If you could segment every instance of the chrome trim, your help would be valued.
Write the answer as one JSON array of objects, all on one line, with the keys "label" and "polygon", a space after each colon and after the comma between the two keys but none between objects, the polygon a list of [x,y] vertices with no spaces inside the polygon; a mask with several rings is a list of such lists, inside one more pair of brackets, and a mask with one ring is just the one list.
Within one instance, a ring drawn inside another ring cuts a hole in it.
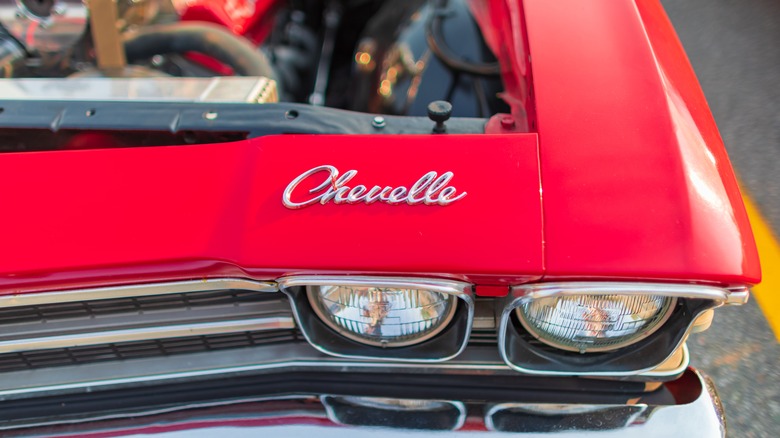
[{"label": "chrome trim", "polygon": [[[405,401],[410,400],[418,401],[413,399],[405,399],[382,397],[374,397],[322,395],[320,400],[326,412],[328,419],[337,424],[344,426],[352,426],[343,422],[335,411],[332,405],[332,399],[364,399],[369,403],[374,399],[397,400],[401,400]],[[465,404],[460,401],[432,399],[426,399],[421,401],[446,404],[453,407],[458,413],[457,421],[450,430],[458,430],[465,424],[467,417],[467,410]],[[395,408],[391,406],[376,406],[378,415],[383,410],[415,411],[415,408],[405,408],[401,407]],[[437,433],[441,431],[437,430],[432,432]],[[425,411],[424,408],[419,410]]]},{"label": "chrome trim", "polygon": [[[678,375],[684,372],[686,368],[690,365],[690,353],[686,342],[683,340],[682,347],[683,355],[680,364],[676,367],[670,370],[660,371],[655,371],[656,368],[660,366],[663,362],[656,367],[648,371],[642,372],[640,376],[644,377],[669,378],[667,377]],[[675,353],[677,349],[675,349],[673,353],[668,357],[672,357]]]},{"label": "chrome trim", "polygon": [[649,294],[680,298],[695,298],[709,300],[717,303],[716,308],[728,302],[732,294],[731,290],[705,285],[684,285],[660,283],[596,282],[563,282],[559,283],[543,283],[519,286],[511,289],[509,303],[504,307],[499,325],[498,340],[499,353],[507,365],[517,371],[528,374],[554,376],[630,376],[671,377],[677,375],[689,365],[690,357],[686,346],[683,361],[680,366],[672,370],[657,372],[652,371],[671,358],[678,349],[683,347],[693,327],[692,323],[679,342],[662,361],[651,367],[637,370],[618,372],[579,372],[541,371],[524,368],[510,362],[506,349],[506,335],[509,328],[511,314],[519,305],[528,300],[562,295],[569,296],[586,294],[593,295],[611,295],[615,294],[634,295]]},{"label": "chrome trim", "polygon": [[489,408],[485,414],[484,423],[487,430],[493,432],[504,432],[497,428],[494,422],[495,415],[501,411],[515,409],[520,409],[532,412],[541,417],[550,416],[570,416],[595,412],[608,411],[612,409],[624,409],[629,406],[635,410],[625,420],[624,427],[628,427],[649,410],[653,411],[647,404],[621,405],[575,404],[570,405],[547,403],[525,403],[509,402],[494,405]]},{"label": "chrome trim", "polygon": [[[401,277],[365,276],[315,276],[296,276],[284,277],[277,280],[278,288],[283,292],[292,287],[305,286],[368,286],[394,288],[408,288],[425,289],[453,295],[465,302],[467,309],[467,327],[463,342],[455,354],[445,357],[429,359],[410,359],[390,357],[382,357],[380,360],[398,362],[415,362],[426,363],[443,362],[454,358],[461,354],[466,347],[470,337],[474,316],[474,298],[471,284],[453,280]],[[316,343],[301,322],[299,310],[290,295],[290,301],[297,324],[307,342],[320,352],[336,357],[372,360],[378,360],[377,356],[346,355],[333,352]]]},{"label": "chrome trim", "polygon": [[277,85],[275,81],[265,77],[257,76],[185,77],[129,77],[135,70],[127,69],[125,77],[83,77],[73,76],[66,78],[17,78],[0,81],[0,95],[5,99],[32,101],[52,101],[135,102],[186,103],[207,110],[211,110],[205,105],[225,103],[278,103]]},{"label": "chrome trim", "polygon": [[[564,424],[574,416],[585,414],[589,411],[596,412],[605,410],[616,409],[618,414],[627,408],[633,410],[626,413],[624,427],[609,428],[602,424],[597,423],[598,419],[593,417],[585,418],[587,426],[582,429],[574,428],[567,430],[560,430],[561,422],[555,421],[550,430],[526,433],[522,432],[511,432],[513,437],[524,436],[545,436],[549,435],[571,437],[586,435],[590,437],[605,437],[626,436],[646,438],[664,436],[688,436],[721,438],[726,436],[726,427],[720,400],[710,379],[693,368],[687,372],[693,373],[698,384],[699,395],[687,404],[655,405],[646,403],[603,405],[541,403],[543,404],[505,403],[494,405],[486,410],[484,421],[486,429],[490,431],[498,431],[494,419],[496,414],[502,410],[517,408],[531,412],[537,411],[536,417],[554,416],[563,419]],[[616,418],[610,414],[609,419]]]},{"label": "chrome trim", "polygon": [[[420,178],[409,188],[402,186],[393,187],[375,185],[369,189],[368,186],[358,185],[351,187],[346,185],[359,171],[352,169],[339,176],[339,171],[335,166],[324,164],[305,171],[289,183],[283,193],[282,200],[283,205],[290,209],[299,209],[319,203],[324,205],[331,201],[335,204],[355,204],[360,203],[371,204],[375,202],[380,202],[395,205],[405,203],[409,205],[447,206],[465,197],[467,192],[457,193],[457,188],[448,185],[454,176],[453,172],[444,172],[440,176],[434,171],[429,171]],[[303,180],[321,171],[326,171],[330,174],[324,181],[314,188],[309,190],[308,194],[319,194],[303,202],[292,202],[292,193]]]},{"label": "chrome trim", "polygon": [[454,280],[406,277],[366,276],[340,276],[336,275],[326,276],[309,275],[305,276],[294,276],[284,277],[277,280],[280,291],[290,287],[315,285],[320,286],[361,286],[370,285],[375,287],[398,288],[409,288],[426,289],[447,294],[472,296],[471,290],[472,284]]},{"label": "chrome trim", "polygon": [[468,349],[457,360],[445,363],[421,364],[384,361],[364,361],[330,357],[319,352],[309,344],[298,343],[293,345],[283,344],[234,350],[222,354],[211,352],[201,352],[178,356],[168,356],[64,366],[58,368],[58,372],[54,373],[49,369],[23,370],[3,373],[0,385],[0,400],[89,391],[105,388],[113,389],[162,382],[172,383],[208,378],[212,376],[281,372],[310,371],[393,373],[428,373],[433,375],[459,372],[471,374],[517,376],[515,372],[501,361],[495,349],[491,348]]},{"label": "chrome trim", "polygon": [[[565,438],[585,436],[595,438],[626,436],[641,438],[674,436],[689,437],[724,437],[727,431],[719,397],[710,379],[691,368],[685,378],[685,391],[691,395],[685,402],[670,404],[656,404],[640,399],[636,404],[624,403],[604,404],[555,402],[541,403],[524,403],[520,400],[507,399],[507,403],[495,405],[481,399],[470,399],[463,403],[466,413],[466,426],[452,431],[436,431],[415,429],[412,423],[410,427],[364,426],[349,426],[335,427],[331,424],[305,422],[310,418],[328,418],[323,394],[298,394],[190,403],[186,402],[164,407],[147,407],[94,415],[55,421],[49,417],[35,418],[0,427],[3,431],[23,429],[23,434],[38,436],[82,436],[96,434],[141,433],[149,427],[164,425],[177,427],[157,431],[159,437],[179,437],[187,434],[216,435],[225,438],[256,436],[292,437],[315,436],[322,438],[364,438],[368,436],[440,437],[447,438],[479,436],[483,426],[488,431],[487,436],[535,437],[551,436]],[[502,428],[496,415],[507,409],[527,412],[528,418],[519,426],[529,426],[528,430],[499,432]],[[293,421],[260,422],[249,423],[244,420],[263,419],[289,419]],[[55,424],[68,425],[59,429],[31,429]],[[111,419],[123,420],[116,423],[99,423]],[[250,408],[244,403],[263,403]],[[209,410],[208,407],[218,407],[219,411]],[[436,401],[436,395],[431,393],[431,399]]]},{"label": "chrome trim", "polygon": [[199,280],[138,284],[92,288],[87,288],[61,291],[39,292],[32,292],[20,294],[0,295],[0,307],[4,308],[11,307],[30,306],[60,303],[145,296],[202,292],[226,289],[236,289],[260,292],[277,292],[279,288],[272,282],[265,282],[235,278],[216,278]]},{"label": "chrome trim", "polygon": [[117,343],[146,340],[209,335],[253,331],[258,331],[280,329],[291,329],[296,328],[293,319],[288,317],[268,317],[250,319],[164,326],[96,332],[5,341],[0,341],[0,354],[36,350],[41,350]]},{"label": "chrome trim", "polygon": [[733,292],[727,289],[705,285],[635,282],[562,282],[558,283],[539,283],[512,287],[511,292],[511,297],[525,300],[564,295],[658,295],[671,297],[708,299],[722,303],[726,303]]},{"label": "chrome trim", "polygon": [[[288,396],[268,397],[255,397],[209,402],[192,403],[152,409],[147,409],[133,412],[132,416],[137,417],[149,416],[186,411],[190,409],[198,409],[227,406],[244,403],[272,401],[309,400],[316,397],[316,395],[286,395]],[[7,426],[8,425],[0,425],[0,430],[12,430],[27,429],[33,427],[71,425],[75,427],[86,422],[98,422],[108,420],[124,419],[128,418],[128,414],[124,413],[115,413],[113,414],[106,414],[88,418],[88,420],[80,419],[53,419],[45,418],[40,421],[23,424]],[[321,418],[328,418],[325,413]],[[101,432],[108,432],[105,429]],[[49,438],[55,437],[55,434]]]},{"label": "chrome trim", "polygon": [[744,305],[749,301],[750,291],[747,286],[741,286],[739,287],[729,288],[729,294],[726,300],[725,305]]}]

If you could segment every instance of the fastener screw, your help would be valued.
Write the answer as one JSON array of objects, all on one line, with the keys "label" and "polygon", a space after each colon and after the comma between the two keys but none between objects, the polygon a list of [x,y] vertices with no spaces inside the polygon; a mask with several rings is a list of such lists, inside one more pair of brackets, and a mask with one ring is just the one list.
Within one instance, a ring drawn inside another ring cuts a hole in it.
[{"label": "fastener screw", "polygon": [[377,116],[373,118],[372,122],[372,126],[378,129],[384,128],[386,124],[386,120],[381,116]]}]

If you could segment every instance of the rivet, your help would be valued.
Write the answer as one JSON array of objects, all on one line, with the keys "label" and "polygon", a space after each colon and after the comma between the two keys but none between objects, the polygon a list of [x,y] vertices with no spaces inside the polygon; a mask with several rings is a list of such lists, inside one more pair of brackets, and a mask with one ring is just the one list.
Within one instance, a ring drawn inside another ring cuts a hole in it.
[{"label": "rivet", "polygon": [[386,120],[381,116],[377,116],[373,118],[372,122],[372,126],[378,129],[380,129],[384,128],[386,124]]}]

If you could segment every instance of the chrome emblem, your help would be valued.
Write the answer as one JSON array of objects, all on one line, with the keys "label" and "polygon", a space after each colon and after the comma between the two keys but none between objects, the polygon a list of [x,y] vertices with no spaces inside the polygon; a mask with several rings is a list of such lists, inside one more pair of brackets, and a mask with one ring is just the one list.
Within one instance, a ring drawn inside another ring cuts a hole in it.
[{"label": "chrome emblem", "polygon": [[[338,168],[328,165],[323,165],[311,169],[301,174],[291,182],[284,191],[282,201],[285,207],[292,209],[298,209],[318,203],[324,205],[331,201],[335,204],[348,204],[381,202],[393,205],[405,203],[409,205],[416,205],[421,204],[446,206],[467,196],[466,191],[458,194],[456,188],[448,185],[454,175],[453,172],[446,172],[440,175],[433,171],[426,173],[409,188],[403,186],[393,187],[376,185],[369,189],[365,185],[347,186],[348,182],[358,174],[357,170],[350,170],[339,176]],[[292,197],[295,190],[302,181],[321,172],[328,172],[327,176],[322,183],[309,191],[310,198],[301,202],[293,202]]]}]

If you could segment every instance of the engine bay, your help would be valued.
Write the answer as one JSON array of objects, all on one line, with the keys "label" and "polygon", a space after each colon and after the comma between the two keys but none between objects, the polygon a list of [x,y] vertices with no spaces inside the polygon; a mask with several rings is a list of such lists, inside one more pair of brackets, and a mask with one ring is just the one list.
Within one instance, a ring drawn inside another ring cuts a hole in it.
[{"label": "engine bay", "polygon": [[[234,113],[265,104],[282,104],[274,112],[291,121],[303,113],[310,116],[309,126],[324,119],[341,120],[372,114],[364,133],[383,132],[416,133],[446,130],[444,122],[453,117],[451,132],[485,132],[473,122],[462,127],[458,119],[481,119],[481,127],[494,114],[514,112],[505,101],[501,66],[483,36],[478,17],[486,9],[484,0],[331,0],[47,0],[0,0],[0,77],[0,92],[6,117],[25,111],[13,103],[38,102],[31,114],[45,119],[25,124],[26,134],[0,129],[1,151],[40,149],[22,138],[37,137],[35,144],[49,144],[45,149],[78,148],[65,133],[54,134],[69,127],[50,102],[69,102],[71,114],[74,102],[87,103],[83,115],[93,123],[77,126],[82,130],[97,130],[104,138],[107,130],[134,128],[122,123],[113,125],[104,117],[104,125],[96,124],[98,107],[120,102],[134,105],[141,114],[151,104],[170,104],[167,109],[176,113],[177,125],[169,129],[153,129],[136,120],[135,129],[158,133],[141,138],[112,142],[116,146],[169,144],[231,140],[248,136],[250,131],[309,132],[310,129],[236,126],[198,138],[194,133],[216,130],[193,127],[186,135],[180,128],[181,111],[197,107],[203,123],[211,127],[227,113],[214,110],[214,105],[236,105]],[[383,116],[408,118],[403,127],[385,130],[388,119]],[[249,111],[255,121],[269,111],[256,108]],[[414,118],[428,118],[424,130],[416,128]],[[12,128],[11,121],[3,120],[2,128]],[[108,111],[133,113],[125,107]],[[49,132],[37,132],[48,124]]]}]

